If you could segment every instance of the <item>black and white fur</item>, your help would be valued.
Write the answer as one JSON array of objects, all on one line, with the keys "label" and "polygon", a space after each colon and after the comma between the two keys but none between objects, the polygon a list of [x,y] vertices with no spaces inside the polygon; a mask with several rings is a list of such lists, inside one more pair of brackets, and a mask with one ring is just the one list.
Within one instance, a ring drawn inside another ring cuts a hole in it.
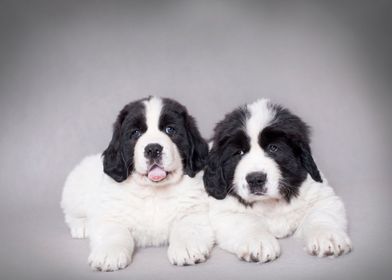
[{"label": "black and white fur", "polygon": [[[87,157],[69,174],[64,187],[61,204],[65,215],[65,220],[74,238],[90,237],[91,252],[88,261],[93,270],[110,271],[124,268],[130,263],[135,247],[156,246],[169,244],[168,256],[171,263],[177,265],[190,265],[205,261],[213,245],[213,235],[208,218],[208,202],[203,183],[202,172],[208,152],[208,147],[205,141],[200,135],[194,120],[188,113],[185,107],[170,99],[152,97],[130,103],[121,110],[114,125],[113,137],[104,153]],[[158,168],[158,180],[151,180],[150,174],[152,168]]]},{"label": "black and white fur", "polygon": [[320,173],[312,157],[309,141],[309,128],[302,120],[283,107],[276,105],[264,98],[255,102],[239,108],[228,114],[216,126],[208,162],[204,176],[205,187],[210,196],[210,217],[218,245],[222,248],[236,255],[243,260],[263,263],[276,259],[280,254],[280,248],[277,238],[283,238],[292,235],[303,238],[306,244],[306,249],[310,254],[320,256],[338,256],[351,251],[351,242],[347,234],[347,225],[344,205],[325,179]]}]

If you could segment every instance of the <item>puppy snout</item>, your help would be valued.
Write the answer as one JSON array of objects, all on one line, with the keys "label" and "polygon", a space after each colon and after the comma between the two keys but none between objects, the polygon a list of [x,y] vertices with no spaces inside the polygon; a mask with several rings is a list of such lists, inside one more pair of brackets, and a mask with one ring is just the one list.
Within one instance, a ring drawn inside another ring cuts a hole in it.
[{"label": "puppy snout", "polygon": [[249,186],[250,192],[257,195],[262,195],[266,193],[265,183],[266,183],[267,178],[267,174],[266,174],[263,172],[251,172],[253,173],[249,173],[246,177],[246,180]]},{"label": "puppy snout", "polygon": [[161,158],[163,148],[160,144],[154,143],[150,144],[149,144],[145,147],[145,151],[144,153],[146,158],[150,160],[157,160]]}]

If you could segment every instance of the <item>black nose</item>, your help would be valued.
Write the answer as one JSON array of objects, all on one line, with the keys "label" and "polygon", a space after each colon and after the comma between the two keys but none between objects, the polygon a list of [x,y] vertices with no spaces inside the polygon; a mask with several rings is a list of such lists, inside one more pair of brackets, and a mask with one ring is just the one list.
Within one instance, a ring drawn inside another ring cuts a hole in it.
[{"label": "black nose", "polygon": [[148,144],[145,148],[145,157],[152,160],[159,159],[161,156],[163,148],[160,144],[154,143],[150,144]]},{"label": "black nose", "polygon": [[253,173],[250,173],[246,176],[246,180],[252,193],[261,194],[266,192],[264,186],[266,182],[267,176],[264,172],[251,172]]}]

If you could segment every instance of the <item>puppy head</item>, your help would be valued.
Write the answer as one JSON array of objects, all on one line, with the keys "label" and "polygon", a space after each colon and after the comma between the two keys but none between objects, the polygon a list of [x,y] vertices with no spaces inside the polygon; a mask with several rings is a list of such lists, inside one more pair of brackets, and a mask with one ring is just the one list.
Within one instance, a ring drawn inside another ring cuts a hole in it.
[{"label": "puppy head", "polygon": [[108,148],[103,153],[104,172],[118,182],[122,182],[130,176],[140,185],[148,185],[161,186],[175,183],[185,174],[192,177],[203,168],[208,152],[207,144],[198,131],[195,121],[188,113],[184,106],[173,100],[165,98],[150,97],[145,99],[130,103],[121,110],[114,125],[113,136]]},{"label": "puppy head", "polygon": [[242,203],[251,204],[256,201],[274,198],[288,201],[298,194],[299,187],[309,174],[315,181],[322,182],[317,166],[312,157],[309,142],[309,128],[302,120],[283,107],[273,104],[267,100],[263,99],[237,109],[225,116],[224,120],[218,123],[214,132],[213,144],[204,176],[204,181],[207,192],[212,196],[218,199],[223,199],[228,194],[235,195]]}]

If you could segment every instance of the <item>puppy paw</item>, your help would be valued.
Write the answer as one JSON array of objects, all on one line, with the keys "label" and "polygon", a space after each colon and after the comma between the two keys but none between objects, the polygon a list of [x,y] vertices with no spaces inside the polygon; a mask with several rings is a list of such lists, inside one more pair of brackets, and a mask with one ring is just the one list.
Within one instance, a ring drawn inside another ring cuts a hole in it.
[{"label": "puppy paw", "polygon": [[272,261],[276,259],[280,256],[280,246],[278,240],[273,236],[269,234],[263,234],[256,237],[250,238],[238,247],[235,253],[240,259],[244,261],[251,262],[264,263]]},{"label": "puppy paw", "polygon": [[336,231],[330,230],[324,231],[320,230],[308,235],[310,236],[306,241],[306,245],[305,249],[309,254],[320,257],[327,257],[325,256],[335,257],[343,255],[348,253],[352,250],[352,246],[351,241],[347,234],[343,231]]},{"label": "puppy paw", "polygon": [[89,264],[92,269],[96,271],[114,271],[122,269],[126,267],[130,264],[131,260],[131,254],[126,248],[119,246],[113,246],[111,247],[99,248],[93,249],[88,259]]},{"label": "puppy paw", "polygon": [[186,243],[178,242],[174,242],[169,245],[168,252],[168,257],[171,264],[181,266],[193,265],[204,262],[208,259],[212,246],[212,242],[201,242],[190,241]]}]

